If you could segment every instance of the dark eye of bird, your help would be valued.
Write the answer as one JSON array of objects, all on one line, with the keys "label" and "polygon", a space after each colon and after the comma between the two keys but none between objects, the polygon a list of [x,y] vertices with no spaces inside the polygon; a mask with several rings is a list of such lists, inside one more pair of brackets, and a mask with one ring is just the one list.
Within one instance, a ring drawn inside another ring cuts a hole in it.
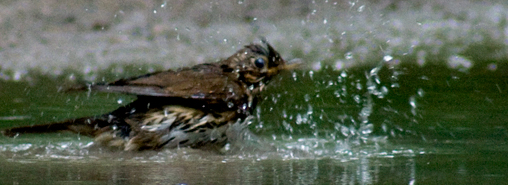
[{"label": "dark eye of bird", "polygon": [[257,58],[255,61],[255,63],[256,67],[261,68],[263,68],[265,64],[265,60],[261,58]]}]

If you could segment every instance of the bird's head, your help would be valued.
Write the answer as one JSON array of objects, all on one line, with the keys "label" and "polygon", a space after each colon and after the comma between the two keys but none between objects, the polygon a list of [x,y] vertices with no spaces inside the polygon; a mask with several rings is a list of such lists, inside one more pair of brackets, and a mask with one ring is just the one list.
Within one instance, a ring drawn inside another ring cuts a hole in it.
[{"label": "bird's head", "polygon": [[254,84],[265,83],[272,77],[278,74],[282,70],[293,68],[293,64],[289,65],[287,63],[273,47],[264,40],[262,42],[264,46],[257,44],[251,44],[246,46],[225,60],[221,62],[221,66],[224,72],[230,72],[236,74],[239,80],[244,82],[249,85]]}]

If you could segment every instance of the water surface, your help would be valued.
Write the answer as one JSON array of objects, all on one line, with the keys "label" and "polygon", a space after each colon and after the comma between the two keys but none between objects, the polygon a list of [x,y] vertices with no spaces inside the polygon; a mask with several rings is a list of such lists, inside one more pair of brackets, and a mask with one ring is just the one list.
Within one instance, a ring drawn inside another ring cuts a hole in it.
[{"label": "water surface", "polygon": [[[21,135],[15,138],[2,138],[0,148],[2,159],[0,180],[4,183],[31,183],[40,181],[49,184],[79,182],[88,184],[175,183],[187,183],[268,184],[277,183],[326,184],[330,183],[351,184],[394,183],[398,184],[425,183],[449,183],[456,184],[506,181],[507,160],[503,157],[508,153],[506,145],[508,135],[505,125],[507,96],[502,96],[508,88],[507,78],[501,71],[473,70],[466,73],[440,66],[423,66],[411,65],[391,67],[382,63],[378,66],[335,70],[326,65],[320,71],[302,70],[287,72],[276,78],[264,94],[265,99],[260,105],[250,127],[260,142],[245,141],[245,147],[235,146],[224,154],[188,149],[153,151],[135,153],[111,150],[94,146],[92,139],[69,133],[62,133],[35,135]],[[66,93],[58,92],[62,85],[62,78],[39,76],[31,82],[0,82],[3,88],[1,94],[5,104],[0,118],[3,127],[41,123],[103,113],[134,100],[131,96],[90,92]],[[127,74],[143,73],[136,68]]]}]

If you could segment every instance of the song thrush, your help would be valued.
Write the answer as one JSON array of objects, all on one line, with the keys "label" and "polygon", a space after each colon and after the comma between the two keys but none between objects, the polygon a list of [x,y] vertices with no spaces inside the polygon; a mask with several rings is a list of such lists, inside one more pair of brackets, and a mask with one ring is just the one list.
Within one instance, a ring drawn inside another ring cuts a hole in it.
[{"label": "song thrush", "polygon": [[191,67],[154,73],[104,84],[94,84],[79,88],[77,90],[88,90],[112,93],[124,93],[137,95],[137,100],[112,112],[101,115],[68,120],[61,122],[13,128],[3,130],[2,133],[7,136],[13,136],[24,133],[38,133],[68,130],[95,138],[95,142],[107,146],[117,147],[126,150],[138,150],[183,147],[201,148],[205,147],[222,148],[228,141],[227,131],[233,123],[242,124],[255,108],[259,94],[268,81],[282,70],[287,69],[293,65],[288,65],[271,45],[263,41],[264,46],[257,44],[251,44],[238,51],[227,59],[214,63],[201,64]]}]

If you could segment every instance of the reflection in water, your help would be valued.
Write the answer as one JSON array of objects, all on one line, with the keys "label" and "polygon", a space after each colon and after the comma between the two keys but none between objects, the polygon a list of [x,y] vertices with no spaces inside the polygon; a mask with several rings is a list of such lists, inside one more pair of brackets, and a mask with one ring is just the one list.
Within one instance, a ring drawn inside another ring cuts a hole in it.
[{"label": "reflection in water", "polygon": [[[361,155],[347,160],[340,160],[328,157],[316,158],[296,158],[266,157],[259,153],[248,156],[244,154],[238,155],[220,155],[207,153],[199,150],[186,149],[168,150],[156,152],[129,153],[104,151],[99,148],[84,147],[76,151],[74,155],[61,151],[56,153],[53,147],[46,148],[31,146],[36,150],[21,151],[10,153],[2,149],[0,160],[0,184],[43,184],[74,183],[79,182],[85,184],[176,184],[180,183],[191,184],[376,184],[380,183],[389,184],[440,184],[444,182],[448,184],[460,184],[479,183],[487,181],[496,184],[508,181],[506,159],[508,152],[504,151],[496,151],[491,148],[463,154],[447,154],[446,150],[436,150],[434,154],[421,151],[417,154],[409,150],[393,150],[387,154],[374,154],[360,150]],[[71,145],[70,152],[79,147]]]},{"label": "reflection in water", "polygon": [[[163,162],[143,161],[144,157],[135,157],[131,159],[105,161],[101,159],[73,160],[60,160],[38,161],[24,160],[4,161],[0,162],[0,184],[26,184],[32,182],[39,182],[44,184],[69,183],[78,181],[83,183],[134,184],[175,184],[179,183],[192,184],[322,184],[373,184],[377,182],[402,182],[411,183],[415,178],[415,164],[413,159],[402,157],[395,164],[391,159],[381,158],[371,158],[364,156],[356,160],[344,162],[331,159],[296,159],[280,160],[274,159],[262,160],[236,159],[220,161],[212,161],[203,159],[191,160],[181,159]],[[25,174],[39,174],[36,176],[29,176]]]}]

